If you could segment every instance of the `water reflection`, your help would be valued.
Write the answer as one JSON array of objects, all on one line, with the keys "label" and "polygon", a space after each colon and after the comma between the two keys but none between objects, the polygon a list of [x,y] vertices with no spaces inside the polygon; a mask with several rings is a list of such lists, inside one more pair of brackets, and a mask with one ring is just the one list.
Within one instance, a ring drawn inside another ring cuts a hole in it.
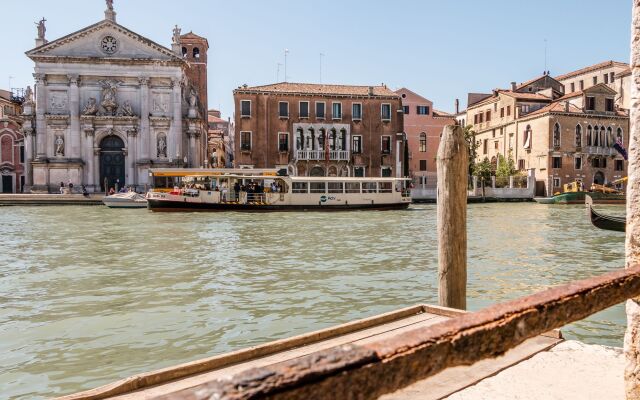
[{"label": "water reflection", "polygon": [[[141,210],[111,210],[100,207],[0,208],[0,232],[5,239],[0,255],[0,398],[30,398],[69,393],[99,385],[125,376],[300,333],[418,303],[437,303],[437,269],[435,205],[414,205],[410,210],[381,212],[249,214],[235,213],[199,214],[156,214]],[[588,222],[581,206],[562,207],[533,204],[476,204],[469,207],[469,308],[473,310],[572,280],[600,274],[623,266],[624,234],[596,230]],[[565,335],[590,342],[621,346],[624,329],[624,308],[620,305],[564,328]],[[624,212],[622,207],[609,207],[606,212]]]}]

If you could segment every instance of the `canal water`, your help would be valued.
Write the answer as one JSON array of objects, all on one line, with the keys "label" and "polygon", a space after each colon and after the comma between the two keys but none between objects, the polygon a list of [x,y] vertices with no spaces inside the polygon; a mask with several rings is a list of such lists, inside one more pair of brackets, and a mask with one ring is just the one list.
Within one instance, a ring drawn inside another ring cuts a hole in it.
[{"label": "canal water", "polygon": [[[419,303],[437,303],[437,253],[435,205],[413,205],[409,210],[384,212],[155,214],[144,210],[112,210],[101,207],[0,207],[0,398],[43,398],[91,388],[130,375],[302,333]],[[552,206],[529,203],[470,204],[468,216],[469,248],[468,304],[471,310],[539,291],[550,286],[604,273],[623,266],[624,234],[599,230],[590,225],[581,206]],[[591,343],[622,346],[625,318],[622,304],[562,329],[566,337]],[[609,212],[624,213],[623,207],[603,207]]]}]

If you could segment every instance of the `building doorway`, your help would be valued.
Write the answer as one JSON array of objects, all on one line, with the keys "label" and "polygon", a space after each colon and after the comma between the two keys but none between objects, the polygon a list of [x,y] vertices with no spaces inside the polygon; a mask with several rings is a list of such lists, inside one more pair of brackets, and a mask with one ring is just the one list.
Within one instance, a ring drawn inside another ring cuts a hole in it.
[{"label": "building doorway", "polygon": [[599,171],[595,173],[593,183],[596,184],[600,185],[604,185],[605,181],[605,179],[604,174],[600,171]]},{"label": "building doorway", "polygon": [[121,188],[126,184],[125,179],[125,169],[124,142],[118,136],[113,135],[103,138],[100,144],[100,183],[102,191],[106,192],[113,188]]},{"label": "building doorway", "polygon": [[13,193],[13,177],[10,175],[2,175],[2,193]]}]

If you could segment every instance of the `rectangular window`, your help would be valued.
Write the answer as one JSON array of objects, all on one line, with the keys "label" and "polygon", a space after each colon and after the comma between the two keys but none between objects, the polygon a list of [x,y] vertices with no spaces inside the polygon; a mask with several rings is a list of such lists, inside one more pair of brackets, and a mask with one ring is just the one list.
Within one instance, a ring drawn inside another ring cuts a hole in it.
[{"label": "rectangular window", "polygon": [[[392,193],[393,189],[393,185],[392,182],[378,182],[378,186],[380,194],[381,193]],[[390,171],[391,171],[391,168],[386,168]],[[385,176],[384,173],[384,168],[383,171],[383,176]]]},{"label": "rectangular window", "polygon": [[581,91],[584,90],[584,82],[585,81],[581,80],[579,82],[579,87]]},{"label": "rectangular window", "polygon": [[403,106],[403,113],[405,114],[409,114],[410,112],[410,107],[408,106]]},{"label": "rectangular window", "polygon": [[595,110],[595,97],[591,96],[587,96],[586,99],[586,110],[592,111]]},{"label": "rectangular window", "polygon": [[484,139],[483,144],[483,154],[487,154],[488,150],[488,139]]},{"label": "rectangular window", "polygon": [[341,103],[337,102],[333,102],[335,103],[332,103],[332,118],[335,119],[341,119],[342,117],[342,107]]},{"label": "rectangular window", "polygon": [[491,119],[491,112],[492,111],[488,110],[486,112],[486,120],[488,123]]},{"label": "rectangular window", "polygon": [[560,188],[561,184],[561,182],[560,178],[553,178],[553,187],[556,188]]},{"label": "rectangular window", "polygon": [[623,171],[624,169],[624,160],[617,159],[616,161],[615,159],[615,171]]},{"label": "rectangular window", "polygon": [[381,119],[384,121],[389,121],[391,118],[391,105],[386,103],[381,105]]},{"label": "rectangular window", "polygon": [[[360,193],[360,182],[346,182],[345,185],[345,193]],[[354,170],[355,171],[359,169],[361,172],[359,173],[362,173],[362,167],[355,167]],[[362,174],[358,176],[362,177]]]},{"label": "rectangular window", "polygon": [[362,192],[365,193],[376,193],[377,191],[377,183],[375,182],[362,182]]},{"label": "rectangular window", "polygon": [[241,100],[241,117],[251,117],[251,101],[249,100]]},{"label": "rectangular window", "polygon": [[422,171],[427,171],[427,160],[420,160],[419,163],[419,170]]},{"label": "rectangular window", "polygon": [[511,107],[509,106],[507,106],[507,110],[506,115],[509,116],[511,115]]},{"label": "rectangular window", "polygon": [[427,138],[425,133],[421,133],[419,141],[419,151],[422,152],[426,152],[427,150]]},{"label": "rectangular window", "polygon": [[614,110],[614,99],[608,98],[606,98],[605,101],[606,111],[609,112],[613,112]]},{"label": "rectangular window", "polygon": [[282,118],[288,118],[289,116],[289,103],[287,102],[279,102],[279,117]]},{"label": "rectangular window", "polygon": [[316,118],[319,119],[324,119],[325,117],[325,103],[323,102],[317,102],[315,103],[316,107]]},{"label": "rectangular window", "polygon": [[353,103],[352,106],[352,119],[355,120],[361,120],[362,118],[362,104],[360,103]]},{"label": "rectangular window", "polygon": [[308,182],[293,182],[292,185],[292,192],[295,193],[308,193]]},{"label": "rectangular window", "polygon": [[310,193],[325,193],[326,191],[326,182],[310,182]]},{"label": "rectangular window", "polygon": [[391,167],[382,167],[381,170],[381,177],[391,177],[392,173],[392,171]]},{"label": "rectangular window", "polygon": [[478,116],[476,113],[474,116],[474,124],[478,124]]},{"label": "rectangular window", "polygon": [[282,132],[284,133],[279,133],[278,144],[278,150],[281,152],[285,152],[289,151],[289,134],[286,132]]},{"label": "rectangular window", "polygon": [[500,142],[496,141],[494,143],[494,149],[496,149],[496,151],[499,147],[499,143]]},{"label": "rectangular window", "polygon": [[302,118],[309,118],[309,102],[307,101],[303,101],[299,103],[299,117]]},{"label": "rectangular window", "polygon": [[525,161],[524,159],[520,159],[519,161],[518,159],[518,170],[524,170],[525,168]]},{"label": "rectangular window", "polygon": [[614,72],[610,72],[610,83],[614,83],[615,79],[615,77]]},{"label": "rectangular window", "polygon": [[575,92],[575,83],[573,82],[572,81],[570,85],[571,89],[571,92]]},{"label": "rectangular window", "polygon": [[575,160],[575,164],[574,166],[576,170],[581,170],[582,168],[582,158],[580,157],[575,157],[574,162]]},{"label": "rectangular window", "polygon": [[420,115],[429,115],[430,109],[430,107],[428,106],[417,106],[417,114]]},{"label": "rectangular window", "polygon": [[609,78],[608,74],[605,73],[603,76],[604,82],[606,84],[610,83],[609,82]]},{"label": "rectangular window", "polygon": [[500,110],[500,117],[503,118],[505,114],[504,111],[504,107],[501,107]]},{"label": "rectangular window", "polygon": [[251,151],[252,144],[251,135],[252,137],[252,132],[248,131],[244,131],[240,132],[240,147],[241,151]]},{"label": "rectangular window", "polygon": [[478,114],[479,122],[479,123],[483,123],[484,121],[484,112],[483,114],[482,112]]},{"label": "rectangular window", "polygon": [[357,177],[364,177],[365,175],[364,167],[354,167],[354,176]]},{"label": "rectangular window", "polygon": [[552,168],[557,169],[561,168],[562,166],[562,158],[560,157],[552,157]]},{"label": "rectangular window", "polygon": [[20,163],[25,163],[25,149],[24,144],[21,144],[19,147],[19,151]]},{"label": "rectangular window", "polygon": [[381,149],[383,154],[390,154],[391,152],[391,136],[382,136],[381,141]]},{"label": "rectangular window", "polygon": [[597,85],[598,81],[598,77],[596,76],[594,76],[593,79],[593,85]]},{"label": "rectangular window", "polygon": [[352,153],[357,154],[361,154],[362,152],[362,136],[357,135],[359,136],[352,136]]},{"label": "rectangular window", "polygon": [[328,193],[343,193],[343,182],[328,182]]}]

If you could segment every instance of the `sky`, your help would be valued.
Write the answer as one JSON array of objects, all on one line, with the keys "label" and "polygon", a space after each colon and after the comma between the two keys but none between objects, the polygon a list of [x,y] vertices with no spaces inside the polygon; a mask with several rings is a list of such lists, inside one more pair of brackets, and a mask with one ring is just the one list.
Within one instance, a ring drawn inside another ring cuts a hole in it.
[{"label": "sky", "polygon": [[[410,0],[399,1],[357,0],[245,0],[241,1],[195,0],[113,0],[118,23],[137,33],[170,48],[173,27],[176,23],[184,33],[191,31],[208,39],[208,82],[209,108],[219,108],[225,118],[234,116],[232,90],[245,83],[251,86],[284,81],[285,48],[288,52],[286,65],[288,82],[300,82],[367,85],[385,84],[392,89],[407,88],[433,101],[436,109],[453,112],[455,99],[459,98],[464,108],[468,92],[489,92],[495,88],[508,88],[511,81],[522,82],[539,75],[545,70],[545,42],[546,46],[546,70],[557,75],[607,60],[629,61],[631,0],[460,0],[456,1]],[[51,41],[104,19],[105,0],[2,0],[3,22],[0,26],[0,55],[0,88],[33,86],[33,62],[23,54],[33,47],[37,31],[35,22],[46,17],[46,38]]]}]

